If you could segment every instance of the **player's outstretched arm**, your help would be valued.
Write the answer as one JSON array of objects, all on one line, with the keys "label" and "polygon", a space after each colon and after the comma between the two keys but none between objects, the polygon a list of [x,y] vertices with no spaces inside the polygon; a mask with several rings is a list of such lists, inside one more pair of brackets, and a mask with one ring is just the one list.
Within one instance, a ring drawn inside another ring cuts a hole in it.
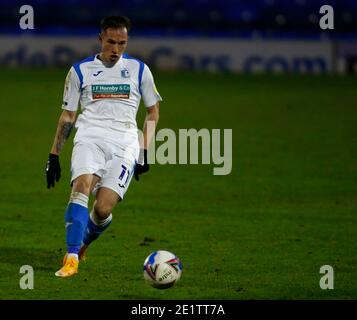
[{"label": "player's outstretched arm", "polygon": [[46,166],[46,170],[47,188],[54,187],[55,181],[58,182],[61,176],[61,171],[59,159],[59,155],[61,151],[73,128],[74,123],[76,118],[76,111],[63,110],[58,122],[56,133],[54,140],[47,162]]},{"label": "player's outstretched arm", "polygon": [[155,129],[159,120],[159,101],[156,104],[148,108],[147,107],[147,112],[146,117],[144,122],[143,133],[143,141],[140,141],[140,151],[139,160],[135,168],[134,176],[137,181],[139,180],[139,175],[148,171],[150,167],[147,160],[147,151],[149,147],[151,141],[155,133]]}]

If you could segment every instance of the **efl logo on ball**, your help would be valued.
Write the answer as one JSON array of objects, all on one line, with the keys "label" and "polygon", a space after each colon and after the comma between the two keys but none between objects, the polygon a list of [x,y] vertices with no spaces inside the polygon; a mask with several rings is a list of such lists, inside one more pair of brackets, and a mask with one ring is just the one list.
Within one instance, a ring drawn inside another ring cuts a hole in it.
[{"label": "efl logo on ball", "polygon": [[159,289],[164,289],[172,287],[180,279],[182,272],[182,264],[178,257],[174,254],[170,252],[162,250],[160,250],[152,253],[147,257],[144,263],[144,277],[147,282],[152,286]]}]

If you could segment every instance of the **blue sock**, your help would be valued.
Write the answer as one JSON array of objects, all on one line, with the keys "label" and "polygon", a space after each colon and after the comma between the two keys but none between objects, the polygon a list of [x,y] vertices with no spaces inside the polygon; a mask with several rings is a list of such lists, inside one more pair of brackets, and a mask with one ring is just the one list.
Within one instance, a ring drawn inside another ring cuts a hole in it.
[{"label": "blue sock", "polygon": [[78,254],[83,237],[85,228],[88,222],[88,216],[89,216],[87,207],[88,197],[81,193],[76,192],[72,196],[69,204],[66,211],[65,216],[66,229],[66,233],[67,253],[73,253]]},{"label": "blue sock", "polygon": [[88,221],[87,226],[85,232],[84,231],[83,243],[88,246],[91,243],[99,237],[101,233],[105,231],[108,228],[112,221],[112,214],[111,214],[104,220],[100,220],[96,219],[92,212]]}]

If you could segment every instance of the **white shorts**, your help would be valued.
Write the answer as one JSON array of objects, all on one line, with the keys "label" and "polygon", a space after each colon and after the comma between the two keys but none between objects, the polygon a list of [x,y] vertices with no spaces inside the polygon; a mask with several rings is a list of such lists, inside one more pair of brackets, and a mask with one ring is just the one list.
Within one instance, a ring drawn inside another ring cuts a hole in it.
[{"label": "white shorts", "polygon": [[94,174],[101,178],[94,188],[93,192],[94,196],[99,188],[104,187],[111,189],[119,195],[122,200],[132,179],[139,152],[139,146],[137,142],[131,145],[124,146],[117,144],[111,143],[102,139],[96,138],[98,139],[76,139],[73,147],[71,163],[71,182],[81,175],[86,174]]}]

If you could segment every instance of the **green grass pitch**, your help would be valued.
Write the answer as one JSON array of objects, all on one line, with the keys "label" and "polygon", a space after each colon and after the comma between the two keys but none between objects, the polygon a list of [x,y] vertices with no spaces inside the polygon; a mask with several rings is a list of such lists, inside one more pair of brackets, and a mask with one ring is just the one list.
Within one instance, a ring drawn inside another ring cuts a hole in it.
[{"label": "green grass pitch", "polygon": [[[150,172],[142,177],[140,183],[133,180],[124,201],[115,208],[112,226],[90,247],[86,264],[81,262],[78,276],[67,279],[56,278],[53,273],[59,268],[65,249],[64,211],[69,197],[69,175],[72,140],[67,143],[61,156],[62,178],[53,190],[46,190],[44,169],[58,119],[66,70],[26,70],[2,69],[0,121],[1,131],[0,183],[0,299],[357,299],[357,287],[357,82],[356,78],[317,76],[245,76],[180,73],[155,73],[157,86],[163,98],[159,128],[172,128],[177,132],[179,128],[233,128],[233,171],[228,176],[212,176],[213,165],[153,165]],[[180,257],[184,267],[181,281],[173,288],[161,291],[150,287],[143,281],[142,264],[148,253],[160,249],[172,251]],[[21,265],[31,265],[34,269],[34,290],[22,290],[19,286]],[[334,290],[322,290],[319,285],[321,265],[331,265],[334,269]],[[142,106],[138,121],[141,128],[144,111]]]}]

